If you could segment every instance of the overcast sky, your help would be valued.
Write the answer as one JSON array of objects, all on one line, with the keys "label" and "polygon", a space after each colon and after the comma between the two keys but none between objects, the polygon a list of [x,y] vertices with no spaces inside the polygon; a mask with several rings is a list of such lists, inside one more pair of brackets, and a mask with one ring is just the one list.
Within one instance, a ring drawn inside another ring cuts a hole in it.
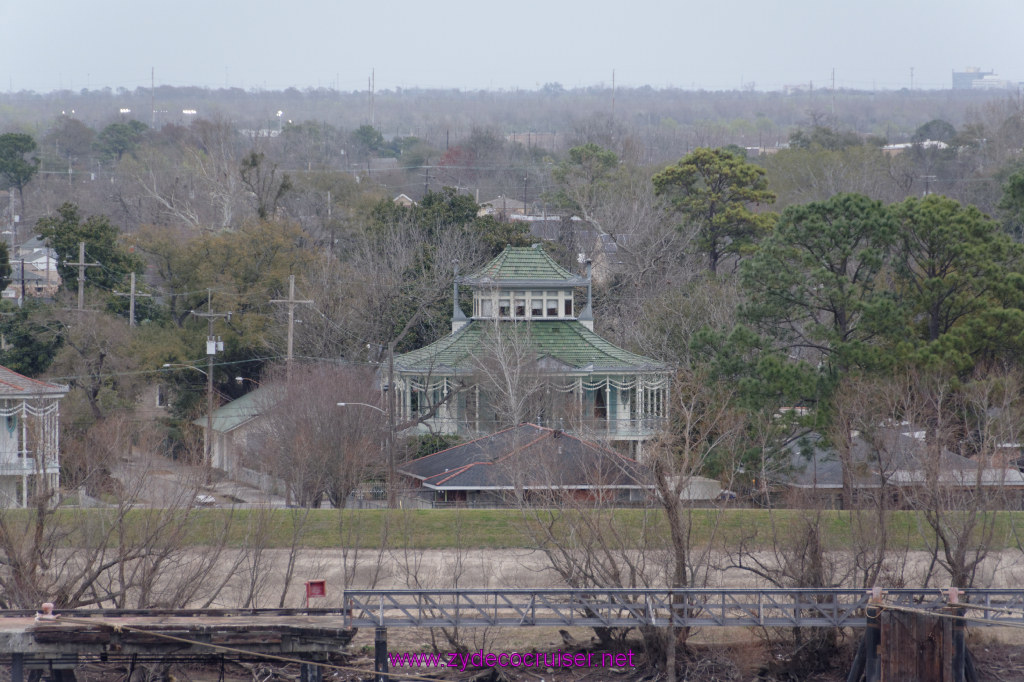
[{"label": "overcast sky", "polygon": [[158,85],[269,89],[322,87],[365,90],[372,70],[378,90],[406,87],[477,89],[534,89],[554,81],[568,87],[609,85],[632,86],[734,89],[751,84],[760,91],[813,82],[814,87],[830,87],[834,68],[836,87],[875,89],[926,88],[950,88],[952,71],[975,65],[1012,81],[1024,81],[1024,0],[622,0],[521,0],[505,3],[488,0],[275,0],[88,0],[0,0],[0,25],[3,29],[0,88],[38,91],[149,87],[152,68]]}]

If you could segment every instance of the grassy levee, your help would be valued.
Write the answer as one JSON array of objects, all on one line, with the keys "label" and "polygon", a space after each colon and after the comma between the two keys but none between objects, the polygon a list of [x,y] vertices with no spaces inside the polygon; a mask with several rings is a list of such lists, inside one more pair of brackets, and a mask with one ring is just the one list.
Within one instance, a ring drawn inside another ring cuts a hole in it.
[{"label": "grassy levee", "polygon": [[[137,508],[120,515],[113,510],[97,509],[78,510],[58,509],[46,522],[57,542],[68,547],[103,542],[116,544],[135,542],[146,536],[172,534],[188,545],[241,547],[259,544],[267,548],[287,548],[295,544],[304,548],[324,549],[344,546],[370,548],[385,546],[424,549],[464,548],[485,549],[529,548],[536,545],[530,529],[540,523],[568,526],[572,514],[586,513],[601,514],[601,524],[614,524],[623,543],[635,542],[634,547],[664,547],[668,545],[668,525],[658,509],[626,509],[591,511],[488,509],[403,510],[200,509],[173,511]],[[694,509],[692,541],[695,546],[734,547],[742,543],[748,548],[769,547],[809,524],[818,522],[828,548],[841,551],[854,545],[858,536],[872,542],[876,516],[867,511],[857,524],[851,511],[826,510]],[[928,550],[932,532],[919,512],[897,511],[888,513],[888,544],[892,549]],[[989,512],[994,523],[990,550],[1000,550],[1024,545],[1024,511]],[[9,532],[31,534],[33,510],[5,510],[0,515]]]}]

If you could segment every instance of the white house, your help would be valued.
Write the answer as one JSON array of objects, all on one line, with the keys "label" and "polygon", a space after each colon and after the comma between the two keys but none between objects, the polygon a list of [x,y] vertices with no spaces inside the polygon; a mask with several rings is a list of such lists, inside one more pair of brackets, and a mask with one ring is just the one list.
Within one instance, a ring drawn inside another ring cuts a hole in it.
[{"label": "white house", "polygon": [[68,387],[25,377],[4,367],[0,367],[0,417],[4,421],[0,432],[0,507],[28,506],[36,494],[53,495],[59,490],[60,453],[59,440],[59,402],[67,393]]}]

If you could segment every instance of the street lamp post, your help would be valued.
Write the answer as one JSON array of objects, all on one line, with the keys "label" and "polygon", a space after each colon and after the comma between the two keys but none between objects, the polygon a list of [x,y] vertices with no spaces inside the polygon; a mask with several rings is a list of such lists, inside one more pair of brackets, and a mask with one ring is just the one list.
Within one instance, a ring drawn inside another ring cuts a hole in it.
[{"label": "street lamp post", "polygon": [[394,448],[395,426],[391,409],[385,410],[372,404],[361,402],[337,402],[338,407],[357,406],[362,406],[378,411],[387,418],[388,426],[385,432],[385,451],[387,468],[386,473],[386,491],[389,508],[395,508],[397,499],[395,490],[397,473],[395,465]]},{"label": "street lamp post", "polygon": [[207,415],[207,427],[204,434],[204,464],[208,465],[212,464],[210,459],[212,448],[212,405],[213,401],[212,364],[209,372],[193,365],[181,363],[163,363],[162,368],[172,368],[176,367],[193,369],[207,377],[207,402],[208,406]]}]

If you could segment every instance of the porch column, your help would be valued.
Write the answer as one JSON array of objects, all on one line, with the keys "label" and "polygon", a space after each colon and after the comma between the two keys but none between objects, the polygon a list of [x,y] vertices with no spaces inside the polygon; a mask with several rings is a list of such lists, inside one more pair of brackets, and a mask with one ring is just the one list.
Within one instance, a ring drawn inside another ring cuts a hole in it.
[{"label": "porch column", "polygon": [[401,406],[403,419],[409,419],[412,417],[411,406],[411,394],[412,390],[411,383],[411,379],[405,377],[400,383],[403,391]]},{"label": "porch column", "polygon": [[638,426],[642,429],[645,422],[645,390],[646,390],[642,375],[638,375],[636,382],[637,386],[636,389],[637,411]]},{"label": "porch column", "polygon": [[612,412],[610,396],[611,396],[611,392],[610,377],[606,377],[604,390],[605,394],[606,429],[606,435],[610,436],[611,430],[611,424]]},{"label": "porch column", "polygon": [[582,377],[577,377],[576,382],[576,394],[577,400],[578,420],[581,429],[585,428],[583,413],[583,384]]},{"label": "porch column", "polygon": [[21,429],[20,448],[19,448],[22,460],[27,459],[27,417],[28,415],[26,402],[23,398],[21,405],[21,416],[20,423]]}]

